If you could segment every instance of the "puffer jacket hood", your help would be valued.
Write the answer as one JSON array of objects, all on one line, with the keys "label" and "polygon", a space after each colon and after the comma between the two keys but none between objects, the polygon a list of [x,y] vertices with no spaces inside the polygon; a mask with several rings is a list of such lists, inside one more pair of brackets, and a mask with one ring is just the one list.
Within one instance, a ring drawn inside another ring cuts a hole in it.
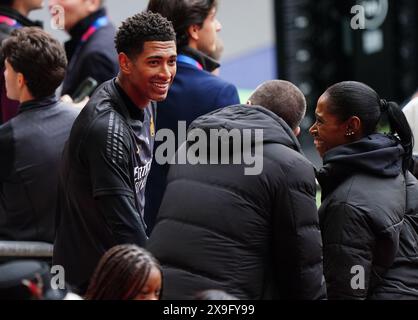
[{"label": "puffer jacket hood", "polygon": [[332,149],[325,154],[323,160],[324,165],[317,173],[318,180],[323,190],[323,198],[347,178],[357,172],[361,172],[381,177],[397,177],[402,171],[402,157],[404,154],[404,150],[398,139],[391,135],[387,135],[378,133],[370,135],[352,143],[339,146]]},{"label": "puffer jacket hood", "polygon": [[[263,129],[263,144],[274,143],[281,144],[298,152],[302,153],[300,145],[297,139],[294,135],[291,129],[282,118],[265,108],[260,106],[251,106],[242,104],[223,108],[200,117],[193,122],[189,128],[189,132],[194,129],[199,128],[206,132],[212,129],[225,129],[228,131],[235,129],[241,130],[248,129]],[[223,140],[222,135],[218,139]],[[253,140],[254,143],[254,136],[252,136]]]},{"label": "puffer jacket hood", "polygon": [[402,168],[402,155],[404,154],[404,150],[399,141],[394,136],[381,134],[372,134],[362,139],[350,144],[340,146],[332,149],[324,155],[324,165],[333,164],[337,163],[338,164],[349,165],[356,168],[356,169],[381,176],[392,177],[399,175]]}]

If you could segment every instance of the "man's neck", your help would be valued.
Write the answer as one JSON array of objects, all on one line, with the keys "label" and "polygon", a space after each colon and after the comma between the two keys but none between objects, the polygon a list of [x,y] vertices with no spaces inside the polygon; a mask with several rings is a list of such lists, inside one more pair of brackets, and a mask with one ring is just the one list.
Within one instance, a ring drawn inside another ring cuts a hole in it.
[{"label": "man's neck", "polygon": [[95,20],[101,17],[106,15],[106,10],[103,8],[98,8],[96,11],[92,12],[86,12],[84,16],[79,19],[75,24],[67,28],[66,31],[69,35],[73,38],[81,37],[87,30]]},{"label": "man's neck", "polygon": [[12,7],[14,9],[20,13],[22,15],[26,17],[28,16],[30,11],[29,8],[26,7],[25,4],[19,1],[15,1],[15,2]]},{"label": "man's neck", "polygon": [[144,109],[149,106],[150,101],[149,99],[143,96],[139,92],[129,80],[120,73],[117,77],[116,81],[117,81],[118,84],[136,106],[140,109]]},{"label": "man's neck", "polygon": [[19,103],[21,104],[25,102],[30,101],[35,99],[32,95],[28,90],[24,90],[20,95],[19,99]]},{"label": "man's neck", "polygon": [[217,61],[200,51],[190,46],[184,46],[186,47],[181,47],[178,49],[180,54],[184,54],[191,57],[197,61],[202,65],[204,70],[211,72],[216,69],[220,67],[220,65]]},{"label": "man's neck", "polygon": [[211,56],[210,53],[206,52],[203,51],[199,49],[198,43],[197,41],[193,39],[189,39],[188,46],[189,47],[207,56]]},{"label": "man's neck", "polygon": [[192,40],[194,39],[189,39],[188,46],[193,49],[198,50],[197,43],[197,41]]}]

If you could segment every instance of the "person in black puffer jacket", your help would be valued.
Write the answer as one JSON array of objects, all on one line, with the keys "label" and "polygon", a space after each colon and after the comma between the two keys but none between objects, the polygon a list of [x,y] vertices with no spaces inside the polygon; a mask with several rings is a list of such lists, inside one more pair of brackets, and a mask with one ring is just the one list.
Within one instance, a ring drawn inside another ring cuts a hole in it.
[{"label": "person in black puffer jacket", "polygon": [[[395,103],[381,100],[376,92],[364,84],[357,82],[342,82],[331,87],[319,98],[316,110],[316,121],[310,130],[315,139],[315,145],[323,160],[323,166],[318,172],[317,177],[322,189],[322,204],[319,210],[320,222],[324,246],[324,268],[329,299],[418,299],[418,182],[407,169],[411,162],[413,141],[410,129],[404,115]],[[388,121],[391,129],[391,134],[377,133],[377,127],[385,117]]]},{"label": "person in black puffer jacket", "polygon": [[[215,143],[209,147],[208,155],[214,156],[223,140],[230,151],[230,157],[245,158],[249,150],[263,166],[255,175],[245,175],[246,164],[199,164],[171,165],[167,187],[157,219],[157,223],[146,246],[162,264],[164,276],[163,299],[193,299],[198,292],[210,289],[222,290],[240,299],[320,299],[326,297],[322,263],[322,246],[315,197],[316,190],[314,169],[312,165],[303,155],[294,133],[299,133],[299,124],[306,110],[305,98],[298,88],[286,81],[275,80],[262,84],[250,98],[252,105],[240,105],[227,107],[200,117],[190,125],[188,142],[194,133],[207,134],[211,131],[223,129]],[[240,133],[247,129],[263,129],[262,139],[253,138],[251,149],[233,148],[229,137],[233,129]],[[258,153],[257,145],[263,147],[262,152]],[[180,155],[183,147],[191,145],[184,145],[177,151]]]}]

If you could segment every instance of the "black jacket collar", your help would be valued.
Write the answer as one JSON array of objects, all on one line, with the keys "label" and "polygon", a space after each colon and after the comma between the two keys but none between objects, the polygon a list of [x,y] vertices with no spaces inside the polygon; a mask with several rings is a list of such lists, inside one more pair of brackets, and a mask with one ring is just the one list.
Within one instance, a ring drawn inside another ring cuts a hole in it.
[{"label": "black jacket collar", "polygon": [[27,101],[21,104],[19,109],[19,113],[34,109],[39,108],[50,106],[56,104],[58,100],[57,99],[55,95],[55,94],[44,98]]},{"label": "black jacket collar", "polygon": [[220,67],[220,65],[217,61],[201,52],[190,47],[186,46],[179,49],[179,54],[183,54],[193,58],[194,59],[200,63],[205,71],[211,72],[216,69]]},{"label": "black jacket collar", "polygon": [[10,7],[0,5],[0,15],[3,15],[11,18],[16,20],[19,23],[24,26],[29,27],[35,26],[43,28],[43,23],[40,21],[34,21],[29,19],[21,14],[16,10]]},{"label": "black jacket collar", "polygon": [[71,39],[70,41],[80,41],[83,35],[95,20],[101,17],[106,16],[106,8],[102,8],[87,17],[78,22],[69,32]]},{"label": "black jacket collar", "polygon": [[324,165],[317,173],[317,178],[323,191],[321,196],[324,198],[344,181],[348,178],[357,173],[363,173],[383,177],[397,177],[402,171],[402,162],[405,152],[398,139],[391,135],[378,133],[372,134],[352,143],[338,146],[325,153],[323,160]]},{"label": "black jacket collar", "polygon": [[132,100],[131,99],[117,82],[116,77],[113,81],[114,84],[116,89],[124,103],[131,118],[142,121],[144,120],[144,111],[136,106]]},{"label": "black jacket collar", "polygon": [[85,18],[80,21],[69,31],[71,39],[64,44],[65,49],[68,61],[69,59],[70,61],[77,48],[80,43],[81,39],[83,35],[95,20],[101,17],[106,16],[106,11],[103,7],[89,16]]}]

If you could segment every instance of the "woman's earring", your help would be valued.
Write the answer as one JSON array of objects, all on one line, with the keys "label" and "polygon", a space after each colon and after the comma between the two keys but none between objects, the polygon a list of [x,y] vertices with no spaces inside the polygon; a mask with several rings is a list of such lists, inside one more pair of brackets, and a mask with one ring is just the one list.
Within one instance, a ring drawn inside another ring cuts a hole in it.
[{"label": "woman's earring", "polygon": [[349,131],[351,132],[347,131],[346,136],[352,136],[356,133],[353,131]]}]

